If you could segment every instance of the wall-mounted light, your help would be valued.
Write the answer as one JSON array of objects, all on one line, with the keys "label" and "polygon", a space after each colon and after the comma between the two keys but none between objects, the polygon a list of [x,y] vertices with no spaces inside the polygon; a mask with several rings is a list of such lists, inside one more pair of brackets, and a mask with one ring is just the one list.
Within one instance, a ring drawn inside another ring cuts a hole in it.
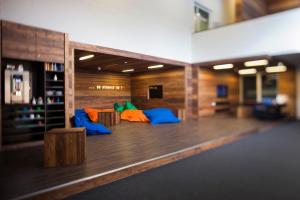
[{"label": "wall-mounted light", "polygon": [[243,64],[247,67],[261,66],[265,66],[269,64],[269,61],[266,59],[260,59],[262,60],[258,60],[248,61]]},{"label": "wall-mounted light", "polygon": [[250,68],[252,69],[242,69],[237,72],[241,75],[245,75],[256,74],[257,72],[258,71],[254,68]]},{"label": "wall-mounted light", "polygon": [[92,54],[84,56],[83,56],[78,59],[81,61],[93,58],[95,56]]},{"label": "wall-mounted light", "polygon": [[266,72],[269,73],[278,73],[287,71],[287,67],[285,65],[281,64],[282,65],[268,67],[266,68]]},{"label": "wall-mounted light", "polygon": [[213,66],[213,69],[216,70],[230,69],[234,67],[234,65],[232,64],[223,64],[221,65],[217,65]]},{"label": "wall-mounted light", "polygon": [[148,66],[148,69],[152,69],[161,68],[165,66],[163,65],[154,65],[152,66]]},{"label": "wall-mounted light", "polygon": [[127,70],[123,70],[121,71],[125,73],[129,72],[133,72],[135,70],[133,69],[125,69]]}]

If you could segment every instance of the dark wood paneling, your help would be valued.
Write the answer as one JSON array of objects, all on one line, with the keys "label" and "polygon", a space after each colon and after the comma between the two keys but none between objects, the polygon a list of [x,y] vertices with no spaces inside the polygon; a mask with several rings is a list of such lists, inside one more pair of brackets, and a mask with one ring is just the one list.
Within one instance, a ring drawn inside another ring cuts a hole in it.
[{"label": "dark wood paneling", "polygon": [[[47,169],[43,168],[43,146],[26,149],[19,151],[9,151],[0,153],[0,182],[1,200],[9,199],[45,189],[53,189],[57,186],[92,176],[99,175],[100,180],[97,178],[87,182],[83,182],[79,181],[79,185],[75,184],[71,184],[60,192],[55,191],[41,198],[47,197],[55,199],[61,197],[61,198],[96,186],[102,183],[108,183],[128,175],[135,174],[131,172],[140,172],[136,168],[130,167],[118,174],[109,173],[107,176],[100,177],[101,173],[116,169],[154,158],[197,145],[205,143],[215,145],[220,138],[233,136],[255,130],[260,129],[269,124],[268,122],[262,122],[251,119],[242,119],[214,117],[195,120],[188,120],[178,124],[166,124],[162,126],[154,126],[144,123],[129,123],[123,122],[119,125],[110,128],[114,134],[92,136],[87,138],[87,157],[86,162],[82,165]],[[161,159],[159,162],[151,166],[159,166],[164,163]],[[144,165],[140,165],[143,168],[149,169]],[[168,160],[174,160],[170,156]]]},{"label": "dark wood paneling", "polygon": [[115,49],[88,44],[81,43],[73,41],[71,41],[70,44],[70,48],[85,51],[95,52],[99,53],[108,54],[112,55],[125,57],[137,59],[144,60],[152,62],[164,63],[170,65],[184,66],[190,64],[184,62],[173,60],[157,57],[148,55],[131,52],[122,50]]},{"label": "dark wood paneling", "polygon": [[266,0],[267,4],[267,9],[269,14],[274,13],[290,9],[300,7],[300,0]]},{"label": "dark wood paneling", "polygon": [[[198,88],[199,94],[198,102],[199,106],[198,108],[199,110],[199,116],[209,116],[214,114],[216,110],[216,107],[212,106],[213,101],[214,102],[228,102],[232,105],[237,105],[239,100],[239,84],[238,75],[235,74],[230,72],[229,73],[223,72],[217,72],[212,70],[204,69],[200,69],[199,72]],[[217,98],[216,86],[220,84],[223,84],[228,86],[228,98]]]},{"label": "dark wood paneling", "polygon": [[65,63],[64,62],[64,55],[65,50],[64,45],[65,37],[63,33],[56,32],[42,29],[37,29],[36,32],[36,44],[37,56],[37,60],[45,62]]},{"label": "dark wood paneling", "polygon": [[263,0],[237,0],[236,9],[237,17],[237,21],[241,21],[256,18],[262,16],[267,15],[267,5],[265,1]]},{"label": "dark wood paneling", "polygon": [[[90,107],[99,108],[113,108],[113,104],[116,102],[120,103],[124,103],[125,99],[130,101],[131,93],[130,76],[125,74],[99,73],[101,72],[95,73],[81,72],[76,70],[75,75],[75,107],[78,108]],[[104,89],[98,90],[96,89],[97,85],[100,86],[121,86],[124,88],[121,90]]]},{"label": "dark wood paneling", "polygon": [[[148,66],[159,65],[163,64],[164,65],[163,69],[165,70],[168,69],[172,69],[180,66],[176,66],[160,62],[156,62],[121,56],[92,52],[87,51],[75,50],[75,63],[76,69],[88,70],[92,71],[97,72],[99,67],[101,67],[101,71],[115,73],[121,73],[123,69],[124,70],[129,69],[134,69],[134,72],[130,72],[133,73],[147,72],[149,71]],[[94,55],[94,57],[89,59],[80,61],[79,58],[83,56],[90,55]]]},{"label": "dark wood paneling", "polygon": [[[0,74],[0,100],[1,104],[0,109],[0,153],[2,149],[2,93],[3,95],[2,90],[2,77]],[[0,19],[0,73],[2,70],[2,22]]]},{"label": "dark wood paneling", "polygon": [[[151,72],[147,73],[132,75],[131,80],[131,84],[132,102],[140,109],[145,109],[161,107],[166,107],[174,109],[183,109],[185,106],[185,82],[184,78],[185,74],[183,69],[178,69],[174,70],[171,70],[155,72]],[[148,88],[152,85],[163,85],[163,99],[148,99]]]},{"label": "dark wood paneling", "polygon": [[288,116],[292,117],[296,117],[296,97],[296,86],[297,88],[296,79],[296,72],[294,68],[288,68],[288,71],[283,73],[279,73],[278,76],[278,94],[282,94],[287,96],[288,97],[288,101],[286,106],[283,108],[283,112],[284,112],[289,115]]},{"label": "dark wood paneling", "polygon": [[3,57],[8,58],[20,59],[36,61],[49,62],[64,63],[64,33],[57,32],[24,25],[6,21],[3,21],[2,26],[2,37],[3,43],[2,45]]},{"label": "dark wood paneling", "polygon": [[36,51],[37,53],[36,44],[36,28],[10,22],[4,21],[2,23],[2,52],[3,50],[2,56],[6,58],[24,59],[27,60],[36,60]]}]

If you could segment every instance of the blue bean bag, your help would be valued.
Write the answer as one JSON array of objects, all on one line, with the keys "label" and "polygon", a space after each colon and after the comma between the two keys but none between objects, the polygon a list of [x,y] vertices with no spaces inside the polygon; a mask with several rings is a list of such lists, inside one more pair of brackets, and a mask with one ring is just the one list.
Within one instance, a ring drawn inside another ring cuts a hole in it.
[{"label": "blue bean bag", "polygon": [[74,123],[75,127],[85,127],[87,132],[87,135],[107,134],[111,134],[112,133],[111,130],[107,129],[106,127],[99,123],[98,124],[94,123],[93,123],[89,120],[88,115],[85,111],[81,109],[76,109],[75,112]]},{"label": "blue bean bag", "polygon": [[166,123],[178,123],[182,121],[176,117],[170,109],[166,108],[154,108],[156,109],[143,110],[144,113],[150,121],[151,124],[154,125]]}]

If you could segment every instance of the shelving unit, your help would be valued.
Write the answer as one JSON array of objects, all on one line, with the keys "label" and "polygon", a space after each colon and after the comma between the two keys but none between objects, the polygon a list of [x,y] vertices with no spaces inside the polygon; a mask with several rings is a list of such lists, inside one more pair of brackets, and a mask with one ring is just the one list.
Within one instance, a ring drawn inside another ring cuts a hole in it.
[{"label": "shelving unit", "polygon": [[46,129],[44,130],[48,131],[53,128],[60,128],[65,127],[65,108],[64,104],[65,100],[64,92],[64,66],[63,64],[51,63],[45,63],[44,67],[45,71],[45,82],[46,116]]},{"label": "shelving unit", "polygon": [[[25,70],[30,72],[30,85],[31,89],[30,93],[30,104],[7,104],[2,101],[2,128],[3,144],[13,144],[21,142],[41,140],[43,137],[44,132],[54,128],[60,128],[65,126],[65,109],[64,104],[65,100],[64,93],[64,64],[48,63],[9,59],[3,59],[4,67],[8,64],[16,65],[21,64],[24,66]],[[32,104],[32,98],[43,97],[43,104]],[[46,66],[56,66],[55,71],[48,71]],[[47,91],[52,91],[54,95],[47,95]],[[3,76],[5,68],[2,68],[1,75]],[[2,92],[4,92],[4,84],[2,81]]]},{"label": "shelving unit", "polygon": [[[66,39],[67,37],[65,33],[34,27],[7,21],[1,19],[0,24],[0,51],[1,95],[0,120],[1,124],[0,131],[0,151],[2,146],[8,149],[13,146],[30,146],[28,142],[43,139],[44,132],[52,128],[65,127],[65,98],[64,93],[65,71],[64,67],[66,54]],[[6,88],[6,96],[5,94],[5,71],[8,67],[8,64],[17,66],[22,64],[26,73],[26,80],[28,80],[28,71],[29,75],[30,90],[28,91],[27,83],[25,92],[26,96],[22,96],[22,101],[11,101],[10,103],[3,97],[8,97],[10,94]],[[43,98],[43,105],[32,105],[32,97],[38,98],[39,97]],[[60,90],[62,93],[47,96],[47,90]],[[47,101],[48,97],[54,99],[55,104],[48,105]],[[57,78],[53,79],[56,74]],[[28,103],[28,95],[30,100]]]}]

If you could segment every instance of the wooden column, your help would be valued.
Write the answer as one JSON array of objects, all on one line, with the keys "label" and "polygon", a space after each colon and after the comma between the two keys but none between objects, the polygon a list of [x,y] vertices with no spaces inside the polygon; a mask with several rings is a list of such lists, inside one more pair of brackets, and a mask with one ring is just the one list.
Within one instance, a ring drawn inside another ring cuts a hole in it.
[{"label": "wooden column", "polygon": [[197,118],[198,116],[198,67],[197,67],[190,65],[186,65],[185,68],[185,97],[186,117],[189,118]]},{"label": "wooden column", "polygon": [[[0,73],[2,70],[2,62],[1,64],[2,58],[2,34],[1,36],[2,32],[2,22],[0,19]],[[0,108],[0,152],[2,149],[2,103],[1,103]],[[0,76],[0,94],[1,92],[0,98],[0,102],[3,102],[2,101],[2,79],[1,77],[3,76]]]},{"label": "wooden column", "polygon": [[73,109],[74,102],[72,101],[74,93],[74,84],[73,82],[74,72],[71,60],[72,59],[74,60],[72,52],[69,47],[69,38],[68,34],[65,34],[65,124],[66,128],[71,128],[70,119],[74,114],[74,107]]},{"label": "wooden column", "polygon": [[296,81],[297,97],[296,96],[297,101],[296,99],[297,105],[297,119],[300,120],[300,66],[298,66],[296,73]]},{"label": "wooden column", "polygon": [[65,115],[66,121],[66,127],[71,127],[70,120],[71,117],[74,116],[75,106],[75,104],[74,77],[75,72],[74,67],[75,63],[74,62],[74,48],[72,47],[70,47],[70,42],[68,36],[66,36],[66,42],[65,51],[66,57],[65,64],[66,62],[65,71],[65,79],[66,79],[65,83],[66,93],[65,91],[66,97],[66,111]]}]

